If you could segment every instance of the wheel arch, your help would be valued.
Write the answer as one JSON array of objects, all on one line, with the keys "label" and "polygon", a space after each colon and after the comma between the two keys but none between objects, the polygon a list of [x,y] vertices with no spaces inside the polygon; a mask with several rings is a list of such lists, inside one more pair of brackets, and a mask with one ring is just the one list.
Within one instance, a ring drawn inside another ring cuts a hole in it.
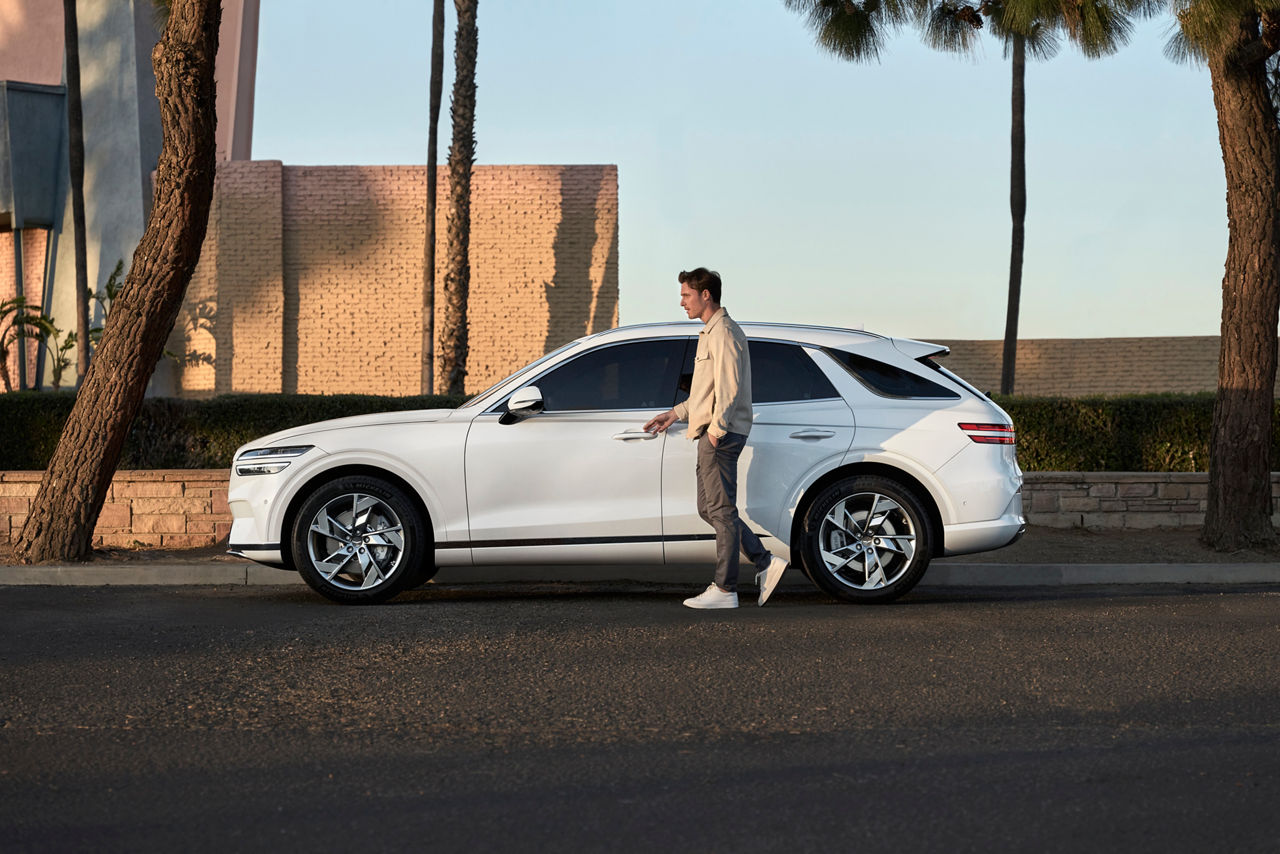
[{"label": "wheel arch", "polygon": [[792,518],[791,535],[792,562],[797,563],[801,558],[802,530],[804,519],[813,501],[830,485],[840,480],[850,477],[866,475],[883,477],[896,482],[908,489],[920,500],[929,516],[935,534],[930,552],[931,558],[943,555],[945,535],[940,509],[931,492],[924,483],[905,470],[885,463],[861,461],[840,466],[824,474],[812,483],[805,491]]},{"label": "wheel arch", "polygon": [[404,478],[392,471],[369,464],[345,464],[314,473],[295,491],[284,514],[280,540],[282,555],[287,565],[294,566],[292,551],[292,528],[299,509],[311,495],[315,488],[328,482],[347,476],[371,476],[385,480],[403,490],[421,514],[427,530],[427,557],[434,559],[434,529],[430,513],[420,493]]}]

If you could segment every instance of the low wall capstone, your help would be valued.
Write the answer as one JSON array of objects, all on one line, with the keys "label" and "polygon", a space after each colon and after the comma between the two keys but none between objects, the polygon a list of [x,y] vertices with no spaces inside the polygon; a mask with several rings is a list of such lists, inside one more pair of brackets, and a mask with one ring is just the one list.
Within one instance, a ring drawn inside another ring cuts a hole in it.
[{"label": "low wall capstone", "polygon": [[[1024,510],[1030,525],[1060,528],[1127,529],[1190,528],[1203,525],[1207,501],[1208,473],[1031,472],[1025,475],[1023,492]],[[228,473],[227,469],[119,471],[115,475],[95,531],[95,546],[183,548],[204,547],[227,541],[232,523],[227,501]],[[42,471],[10,471],[0,473],[0,540],[8,541],[17,537],[37,491]],[[1280,498],[1280,473],[1272,473],[1272,499]],[[1272,520],[1280,527],[1280,512]]]}]

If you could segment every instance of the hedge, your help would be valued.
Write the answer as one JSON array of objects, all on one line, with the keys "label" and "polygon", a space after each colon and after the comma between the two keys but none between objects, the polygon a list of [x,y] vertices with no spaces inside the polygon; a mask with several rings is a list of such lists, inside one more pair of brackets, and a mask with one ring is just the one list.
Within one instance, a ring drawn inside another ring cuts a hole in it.
[{"label": "hedge", "polygon": [[[996,396],[996,401],[1012,416],[1017,432],[1017,458],[1025,471],[1206,471],[1214,394],[1193,395],[1158,395],[1100,398],[1037,398]],[[353,395],[230,395],[204,400],[147,398],[125,447],[120,469],[229,467],[235,448],[255,438],[294,426],[338,417],[384,411],[458,406],[462,399],[438,396],[388,397]],[[73,402],[72,393],[30,392],[0,394],[0,470],[42,469],[46,465]],[[1273,459],[1280,461],[1280,433],[1272,432]],[[1280,426],[1279,411],[1272,422]]]},{"label": "hedge", "polygon": [[[465,398],[442,396],[385,397],[368,395],[225,395],[205,400],[147,398],[127,439],[119,469],[228,468],[236,448],[255,438],[295,426],[341,417],[385,411],[457,407]],[[50,457],[75,399],[72,392],[25,392],[0,394],[0,470],[44,469]]]},{"label": "hedge", "polygon": [[[1208,467],[1208,446],[1215,395],[1211,393],[1082,398],[1045,398],[995,396],[995,400],[1012,417],[1016,429],[1018,462],[1025,471],[1096,471],[1179,472],[1206,471]],[[1276,436],[1273,432],[1273,457],[1278,460]]]}]

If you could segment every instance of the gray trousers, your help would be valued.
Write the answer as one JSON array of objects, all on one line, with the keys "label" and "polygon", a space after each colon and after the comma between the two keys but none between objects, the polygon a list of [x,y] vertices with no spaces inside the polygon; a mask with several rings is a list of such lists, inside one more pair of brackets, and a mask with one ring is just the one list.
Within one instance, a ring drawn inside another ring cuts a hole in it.
[{"label": "gray trousers", "polygon": [[764,548],[759,538],[740,520],[736,505],[737,471],[738,460],[746,442],[746,435],[728,433],[713,446],[706,432],[697,441],[697,504],[700,517],[714,528],[716,540],[717,560],[714,582],[721,588],[732,591],[736,589],[739,572],[739,553],[740,549],[760,570],[767,569],[772,554]]}]

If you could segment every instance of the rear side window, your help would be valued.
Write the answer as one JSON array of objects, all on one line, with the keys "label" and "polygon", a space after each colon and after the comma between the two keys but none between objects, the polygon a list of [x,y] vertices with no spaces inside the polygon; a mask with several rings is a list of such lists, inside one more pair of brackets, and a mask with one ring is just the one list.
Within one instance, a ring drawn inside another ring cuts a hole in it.
[{"label": "rear side window", "polygon": [[[798,345],[776,342],[748,340],[752,379],[752,404],[830,399],[839,397],[839,393],[805,351]],[[691,340],[680,380],[677,403],[687,400],[691,386],[697,342]]]},{"label": "rear side window", "polygon": [[752,403],[786,402],[828,399],[838,397],[838,392],[802,347],[792,344],[761,341],[749,341],[752,378]]},{"label": "rear side window", "polygon": [[886,397],[898,398],[957,399],[961,396],[956,392],[928,379],[901,368],[844,350],[828,349],[827,353],[846,369],[859,382],[875,394]]}]

